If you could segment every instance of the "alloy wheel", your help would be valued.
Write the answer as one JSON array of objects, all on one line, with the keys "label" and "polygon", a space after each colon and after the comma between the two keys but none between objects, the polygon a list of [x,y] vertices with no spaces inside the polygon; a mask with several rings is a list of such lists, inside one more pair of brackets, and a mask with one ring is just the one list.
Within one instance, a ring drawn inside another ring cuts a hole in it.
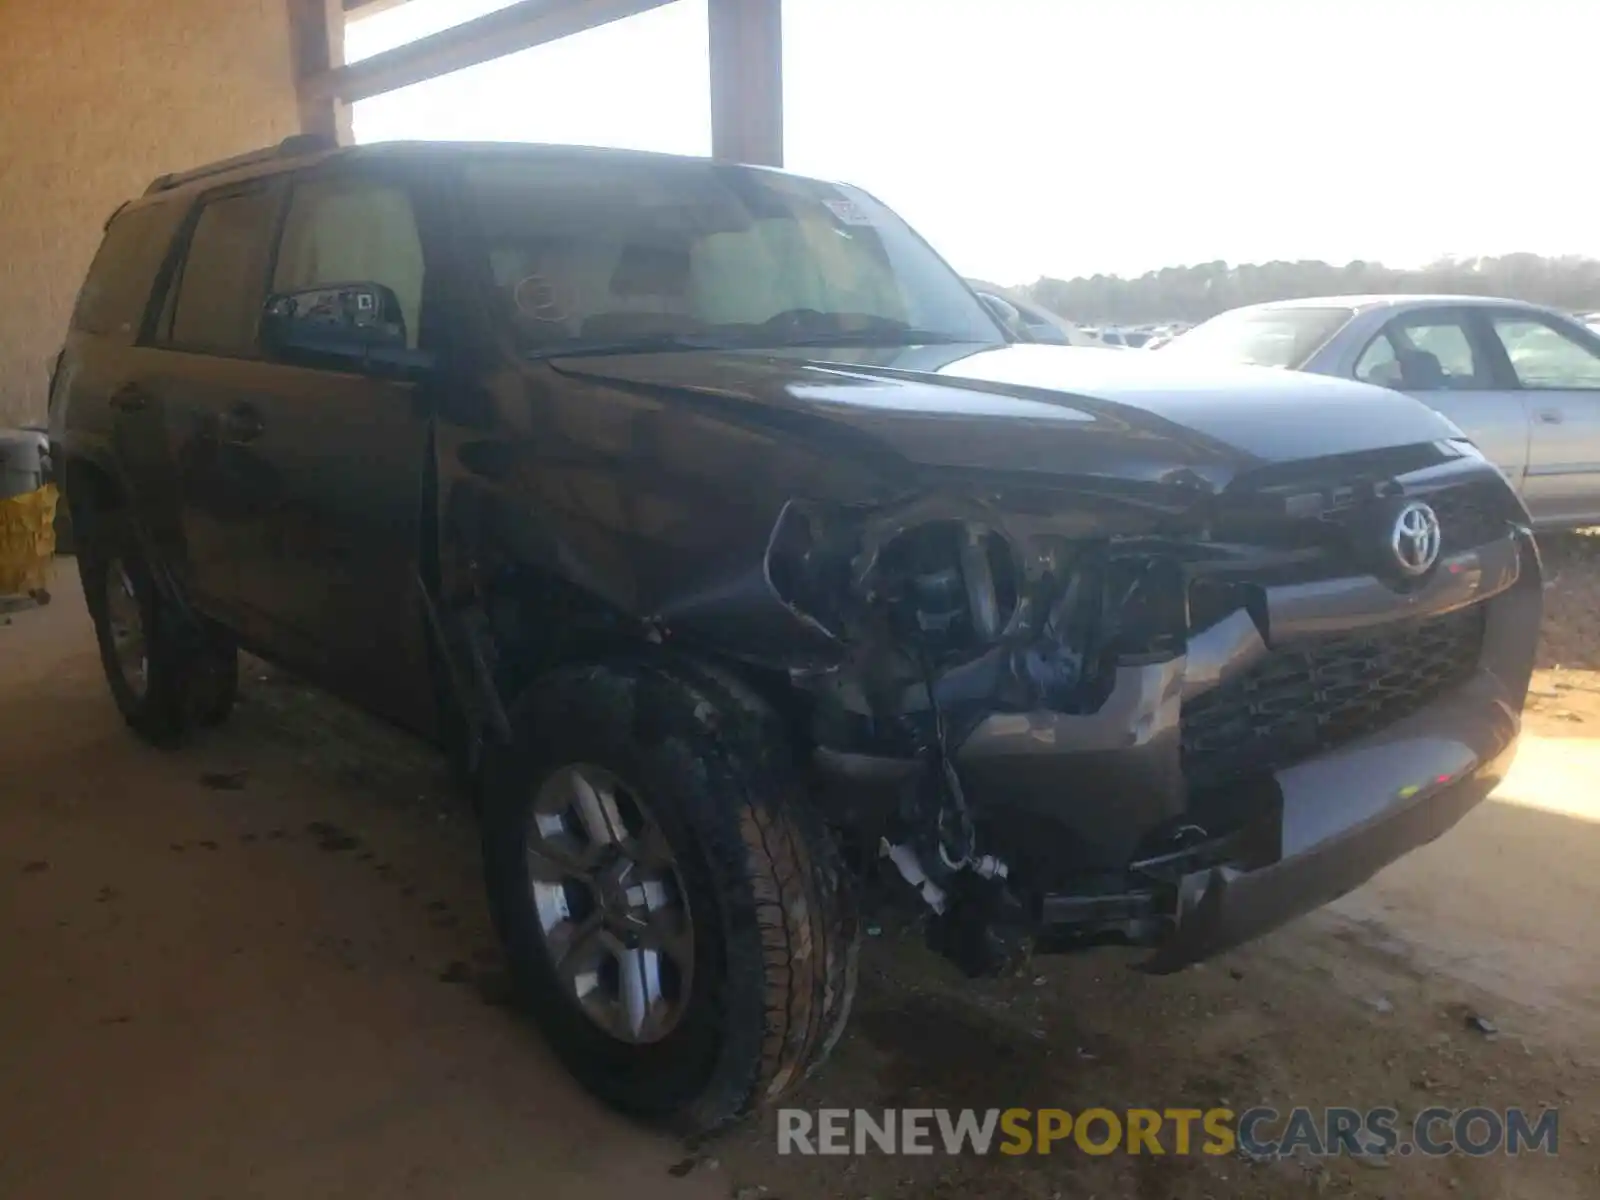
[{"label": "alloy wheel", "polygon": [[147,693],[149,676],[148,641],[142,606],[130,574],[122,560],[114,558],[106,568],[106,604],[114,657],[125,684],[136,699],[143,699]]},{"label": "alloy wheel", "polygon": [[674,854],[655,819],[637,793],[607,769],[587,764],[570,764],[549,775],[536,794],[528,824],[526,854],[532,897],[543,941],[564,992],[597,1026],[619,1041],[636,1045],[658,1041],[676,1028],[688,1002],[694,964],[694,941],[688,901]]}]

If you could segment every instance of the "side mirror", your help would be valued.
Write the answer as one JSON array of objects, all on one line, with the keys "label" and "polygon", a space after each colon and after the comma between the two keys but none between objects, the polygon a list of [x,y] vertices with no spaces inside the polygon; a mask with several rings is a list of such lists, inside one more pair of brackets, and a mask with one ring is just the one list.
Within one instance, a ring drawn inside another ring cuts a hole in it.
[{"label": "side mirror", "polygon": [[1031,341],[1035,340],[1022,317],[1020,310],[1003,298],[990,293],[977,292],[979,299],[1013,339],[1019,341]]},{"label": "side mirror", "polygon": [[431,364],[431,355],[409,348],[404,316],[397,295],[387,286],[370,282],[328,284],[269,296],[262,312],[262,342],[269,355],[286,362],[337,369],[423,368]]}]

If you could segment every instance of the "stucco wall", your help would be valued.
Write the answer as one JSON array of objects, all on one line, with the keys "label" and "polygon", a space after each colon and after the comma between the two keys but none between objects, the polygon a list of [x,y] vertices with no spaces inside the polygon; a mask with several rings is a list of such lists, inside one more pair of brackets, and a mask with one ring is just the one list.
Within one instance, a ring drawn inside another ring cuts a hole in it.
[{"label": "stucco wall", "polygon": [[44,418],[47,366],[61,342],[71,306],[108,214],[123,200],[141,193],[153,177],[271,143],[298,130],[285,0],[0,0],[0,425]]}]

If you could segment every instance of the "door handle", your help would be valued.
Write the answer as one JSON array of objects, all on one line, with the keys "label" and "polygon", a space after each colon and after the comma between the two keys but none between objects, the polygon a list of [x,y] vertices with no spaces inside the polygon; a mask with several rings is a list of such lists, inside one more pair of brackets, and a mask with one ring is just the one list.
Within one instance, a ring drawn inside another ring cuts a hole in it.
[{"label": "door handle", "polygon": [[112,394],[109,401],[111,407],[119,411],[132,413],[145,410],[148,405],[148,395],[141,389],[134,385],[125,385]]},{"label": "door handle", "polygon": [[246,444],[259,438],[264,431],[264,424],[259,413],[252,405],[240,404],[224,413],[220,420],[221,441],[233,444]]},{"label": "door handle", "polygon": [[1563,414],[1561,410],[1557,409],[1542,409],[1537,412],[1537,417],[1540,422],[1546,424],[1561,424],[1563,421]]}]

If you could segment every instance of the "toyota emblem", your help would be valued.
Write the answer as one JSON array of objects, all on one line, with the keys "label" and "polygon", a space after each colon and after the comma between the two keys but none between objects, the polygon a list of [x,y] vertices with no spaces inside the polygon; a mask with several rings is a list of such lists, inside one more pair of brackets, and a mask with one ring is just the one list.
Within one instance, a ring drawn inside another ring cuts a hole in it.
[{"label": "toyota emblem", "polygon": [[1430,506],[1419,501],[1411,501],[1400,509],[1396,516],[1390,538],[1390,546],[1401,573],[1409,577],[1418,577],[1429,571],[1437,561],[1441,547],[1441,528],[1439,520]]}]

